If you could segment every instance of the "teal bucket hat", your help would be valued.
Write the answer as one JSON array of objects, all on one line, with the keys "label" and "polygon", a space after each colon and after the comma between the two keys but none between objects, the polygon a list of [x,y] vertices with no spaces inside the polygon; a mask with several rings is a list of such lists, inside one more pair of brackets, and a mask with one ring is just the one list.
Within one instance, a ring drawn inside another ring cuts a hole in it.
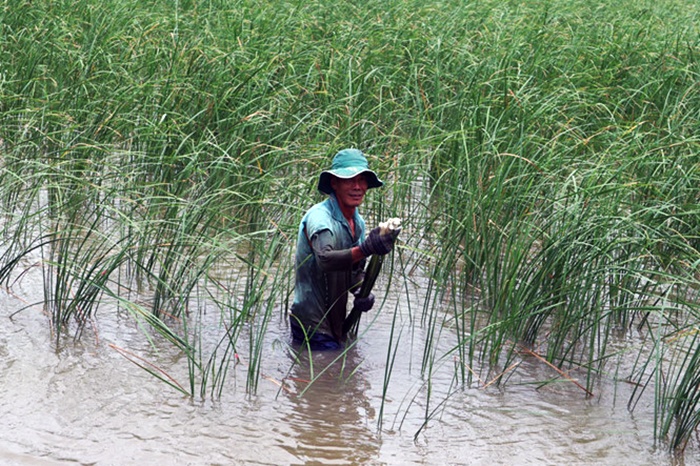
[{"label": "teal bucket hat", "polygon": [[364,154],[359,149],[345,149],[338,152],[333,159],[331,168],[322,172],[319,177],[318,188],[322,193],[328,194],[332,194],[331,181],[332,176],[344,179],[349,179],[364,173],[368,183],[368,188],[375,188],[383,186],[384,183],[380,180],[375,172],[369,169],[368,162]]}]

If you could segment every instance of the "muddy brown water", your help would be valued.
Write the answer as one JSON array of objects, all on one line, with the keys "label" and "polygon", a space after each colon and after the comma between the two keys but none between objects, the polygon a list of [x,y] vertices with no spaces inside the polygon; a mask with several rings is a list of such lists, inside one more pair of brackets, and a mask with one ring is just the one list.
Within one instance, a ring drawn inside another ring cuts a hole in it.
[{"label": "muddy brown water", "polygon": [[[286,321],[275,316],[267,329],[259,386],[256,395],[246,394],[246,350],[240,351],[241,361],[231,369],[221,399],[188,399],[126,360],[111,345],[122,347],[149,358],[181,382],[186,384],[186,359],[166,347],[155,352],[127,313],[105,306],[98,311],[94,323],[77,342],[66,339],[57,347],[40,306],[30,307],[10,319],[11,313],[41,299],[40,284],[29,276],[0,294],[0,465],[465,465],[621,465],[678,465],[662,448],[654,448],[653,403],[647,398],[631,413],[625,407],[630,387],[603,379],[592,398],[586,398],[580,389],[565,380],[542,387],[532,381],[549,379],[555,375],[536,360],[524,361],[505,386],[463,387],[453,381],[453,356],[436,357],[429,385],[421,374],[423,329],[403,318],[391,338],[394,311],[408,313],[391,292],[382,306],[362,319],[363,334],[346,359],[332,363],[337,353],[318,353],[295,364],[289,350]],[[397,349],[383,403],[389,342]],[[700,464],[700,454],[694,448],[687,452],[683,464]],[[311,363],[316,374],[328,367],[310,387],[308,383]]]}]

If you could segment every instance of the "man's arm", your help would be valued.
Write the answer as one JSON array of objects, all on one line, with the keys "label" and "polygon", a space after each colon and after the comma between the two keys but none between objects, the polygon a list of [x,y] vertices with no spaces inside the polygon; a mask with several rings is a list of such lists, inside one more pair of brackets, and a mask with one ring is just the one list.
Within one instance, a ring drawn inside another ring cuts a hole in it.
[{"label": "man's arm", "polygon": [[348,249],[334,250],[332,243],[332,233],[328,230],[323,230],[311,237],[311,243],[317,263],[322,270],[327,272],[331,271],[346,270],[350,268],[365,257],[359,247],[353,247]]}]

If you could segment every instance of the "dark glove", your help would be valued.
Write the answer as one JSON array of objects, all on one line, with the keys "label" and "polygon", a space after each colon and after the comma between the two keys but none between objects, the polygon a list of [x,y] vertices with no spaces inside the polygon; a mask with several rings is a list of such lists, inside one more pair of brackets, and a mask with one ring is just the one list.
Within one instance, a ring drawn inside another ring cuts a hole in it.
[{"label": "dark glove", "polygon": [[355,297],[353,304],[354,308],[362,312],[366,312],[372,309],[375,299],[374,295],[371,292],[367,297],[363,298],[359,297]]},{"label": "dark glove", "polygon": [[376,227],[371,231],[366,239],[359,246],[362,252],[365,257],[375,254],[380,255],[386,255],[392,250],[396,236],[390,233],[385,235],[380,234],[380,228]]}]

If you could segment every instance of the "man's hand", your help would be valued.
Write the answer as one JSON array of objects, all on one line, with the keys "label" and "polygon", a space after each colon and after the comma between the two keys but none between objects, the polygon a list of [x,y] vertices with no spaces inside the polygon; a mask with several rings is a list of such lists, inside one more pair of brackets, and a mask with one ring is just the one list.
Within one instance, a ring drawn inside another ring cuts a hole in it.
[{"label": "man's hand", "polygon": [[367,312],[372,309],[375,299],[374,295],[371,293],[365,298],[355,297],[353,304],[354,308],[362,312]]},{"label": "man's hand", "polygon": [[371,231],[366,239],[359,246],[364,256],[367,257],[374,254],[381,255],[387,255],[393,248],[396,235],[392,233],[382,234],[380,228],[376,227]]}]

